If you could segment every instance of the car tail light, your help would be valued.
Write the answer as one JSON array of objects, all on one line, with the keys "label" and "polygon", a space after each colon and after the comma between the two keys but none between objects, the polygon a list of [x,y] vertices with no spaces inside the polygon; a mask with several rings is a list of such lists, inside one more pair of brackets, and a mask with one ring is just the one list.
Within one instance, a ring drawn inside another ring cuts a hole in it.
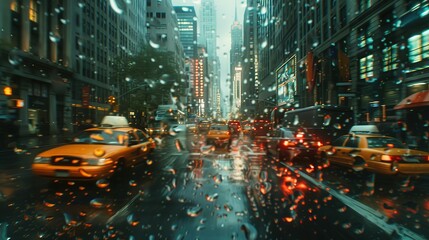
[{"label": "car tail light", "polygon": [[315,145],[318,147],[324,146],[322,145],[324,144],[319,141],[317,141]]},{"label": "car tail light", "polygon": [[381,157],[381,161],[388,162],[397,162],[402,160],[402,157],[401,156],[393,155],[382,155]]},{"label": "car tail light", "polygon": [[298,139],[304,138],[304,134],[302,133],[297,133],[296,136],[296,138],[300,138]]},{"label": "car tail light", "polygon": [[286,140],[282,142],[282,145],[285,147],[290,147],[295,146],[295,143],[287,140]]}]

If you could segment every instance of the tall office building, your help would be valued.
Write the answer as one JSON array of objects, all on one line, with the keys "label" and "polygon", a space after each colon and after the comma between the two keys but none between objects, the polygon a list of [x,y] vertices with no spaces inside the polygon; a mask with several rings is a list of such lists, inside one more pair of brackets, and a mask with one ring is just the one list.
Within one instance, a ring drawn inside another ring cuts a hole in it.
[{"label": "tall office building", "polygon": [[182,44],[184,49],[185,57],[189,58],[193,58],[197,57],[197,46],[198,48],[197,37],[198,30],[197,27],[197,18],[194,6],[174,6],[174,10],[176,14],[177,18],[179,33],[180,41]]},{"label": "tall office building", "polygon": [[197,18],[194,6],[174,6],[174,11],[177,17],[180,40],[182,44],[184,49],[185,59],[184,73],[187,86],[186,89],[187,104],[187,108],[188,114],[193,114],[196,112],[195,91],[195,84],[199,81],[196,77],[195,72],[195,64],[198,57],[197,28]]},{"label": "tall office building", "polygon": [[210,117],[216,117],[217,102],[216,97],[216,93],[220,91],[220,70],[219,59],[216,52],[217,48],[216,33],[216,10],[214,0],[202,0],[201,4],[200,15],[199,19],[200,29],[200,35],[198,40],[200,44],[206,46],[207,54],[208,66],[206,76],[209,85],[207,95],[208,93],[208,110]]},{"label": "tall office building", "polygon": [[258,65],[259,61],[258,50],[258,37],[257,33],[258,27],[258,0],[247,0],[247,7],[244,14],[244,24],[243,33],[245,37],[243,39],[243,63],[242,61],[243,75],[242,77],[245,84],[242,84],[242,91],[246,93],[242,98],[242,109],[247,111],[241,111],[244,118],[253,117],[256,113],[264,111],[265,105],[265,96],[262,96],[264,100],[259,99],[259,90],[260,86],[259,82]]},{"label": "tall office building", "polygon": [[[159,0],[147,0],[147,34],[150,46],[160,51],[164,51],[172,53],[172,59],[169,60],[178,65],[179,68],[178,72],[182,74],[184,73],[185,56],[183,46],[180,40],[177,15],[173,13],[175,12],[171,0],[157,1]],[[179,84],[179,97],[178,101],[186,106],[188,100],[187,97],[187,84],[185,83],[186,79],[182,78]]]},{"label": "tall office building", "polygon": [[243,28],[237,18],[237,6],[235,3],[235,18],[233,23],[231,27],[231,38],[230,61],[230,70],[231,80],[233,83],[230,90],[231,102],[231,114],[236,115],[240,112],[242,93],[241,89],[242,87],[242,69],[241,65],[243,53],[242,54],[243,40]]}]

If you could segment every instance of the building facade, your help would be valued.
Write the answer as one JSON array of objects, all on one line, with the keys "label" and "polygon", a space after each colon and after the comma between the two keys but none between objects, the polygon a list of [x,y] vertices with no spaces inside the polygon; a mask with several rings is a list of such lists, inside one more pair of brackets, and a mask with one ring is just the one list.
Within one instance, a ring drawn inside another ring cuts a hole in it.
[{"label": "building facade", "polygon": [[220,64],[219,59],[217,55],[217,32],[216,28],[217,26],[216,9],[214,0],[202,0],[201,2],[199,18],[200,34],[198,40],[201,45],[205,46],[206,50],[207,64],[207,75],[206,73],[208,87],[207,98],[207,103],[208,107],[206,111],[209,117],[216,117],[216,112],[217,106],[216,93],[220,91]]},{"label": "building facade", "polygon": [[196,74],[194,72],[198,57],[198,48],[197,35],[198,29],[197,18],[194,6],[174,6],[174,10],[177,17],[180,40],[182,44],[184,49],[185,59],[185,63],[184,72],[186,83],[187,110],[188,114],[195,114],[196,107],[194,99],[196,99],[195,84],[198,80]]},{"label": "building facade", "polygon": [[399,101],[413,93],[428,89],[427,67],[428,63],[428,2],[407,0],[395,1],[380,0],[376,1],[323,1],[310,2],[302,1],[261,1],[261,6],[270,10],[260,12],[259,21],[264,21],[263,13],[273,20],[265,24],[261,23],[258,31],[260,51],[259,56],[260,65],[259,70],[262,88],[259,96],[269,97],[269,86],[274,83],[276,106],[288,109],[310,106],[318,104],[350,106],[355,110],[355,118],[357,122],[386,122],[414,114],[393,108]]},{"label": "building facade", "polygon": [[[230,94],[232,96],[230,100],[231,107],[230,107],[232,115],[236,116],[239,115],[241,108],[241,103],[242,95],[241,97],[242,89],[242,69],[241,65],[243,55],[242,51],[243,43],[243,28],[241,24],[237,18],[237,7],[235,4],[235,19],[231,27],[231,38],[230,61],[230,70],[231,80],[233,84],[231,85]],[[237,93],[241,93],[238,96]],[[246,92],[243,93],[246,94]]]},{"label": "building facade", "polygon": [[15,124],[14,134],[18,135],[39,134],[51,134],[76,130],[85,121],[97,123],[111,110],[108,101],[109,96],[119,94],[123,79],[118,78],[113,66],[117,58],[127,56],[138,51],[139,47],[145,40],[145,29],[137,26],[144,26],[146,5],[140,2],[111,6],[105,1],[81,1],[77,2],[56,0],[12,0],[0,2],[1,8],[10,10],[4,11],[0,18],[0,25],[3,30],[0,34],[2,45],[1,52],[2,56],[0,66],[2,84],[12,86],[13,94],[10,98],[22,100],[22,107],[9,109],[9,113]]}]

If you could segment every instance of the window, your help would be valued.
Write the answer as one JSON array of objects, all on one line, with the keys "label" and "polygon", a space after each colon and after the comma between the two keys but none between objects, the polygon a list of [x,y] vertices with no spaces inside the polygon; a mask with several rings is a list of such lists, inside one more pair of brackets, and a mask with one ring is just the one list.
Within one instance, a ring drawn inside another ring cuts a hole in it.
[{"label": "window", "polygon": [[366,57],[360,59],[360,79],[364,79],[367,81],[374,76],[374,62],[373,55],[370,55]]},{"label": "window", "polygon": [[384,49],[383,50],[383,71],[385,72],[397,69],[398,67],[398,62],[397,64],[398,56],[398,48],[397,44],[395,44],[391,46]]},{"label": "window", "polygon": [[19,7],[18,0],[13,0],[10,5],[10,10],[11,10],[15,12],[19,12]]},{"label": "window", "polygon": [[29,19],[34,22],[38,22],[37,8],[37,4],[36,4],[35,0],[30,0],[29,5]]},{"label": "window", "polygon": [[412,63],[420,62],[422,59],[422,36],[420,35],[414,35],[408,39],[409,57],[409,61]]},{"label": "window", "polygon": [[362,12],[366,10],[371,7],[372,3],[372,0],[360,0],[359,3],[359,8],[360,12]]},{"label": "window", "polygon": [[427,30],[422,33],[422,54],[424,59],[428,59],[429,57],[429,30]]},{"label": "window", "polygon": [[345,147],[356,148],[359,146],[360,137],[354,136],[352,137],[350,137],[347,141],[345,145]]},{"label": "window", "polygon": [[348,136],[342,136],[332,142],[332,145],[335,146],[342,146],[344,142]]},{"label": "window", "polygon": [[367,47],[367,45],[369,49],[370,48],[372,47],[373,40],[371,36],[369,35],[368,26],[367,26],[360,28],[358,35],[358,46],[361,48]]}]

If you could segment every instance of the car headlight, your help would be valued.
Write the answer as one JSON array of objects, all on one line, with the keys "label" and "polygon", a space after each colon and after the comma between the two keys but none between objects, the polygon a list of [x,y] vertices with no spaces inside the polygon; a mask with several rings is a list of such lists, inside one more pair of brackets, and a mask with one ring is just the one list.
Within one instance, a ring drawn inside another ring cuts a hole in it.
[{"label": "car headlight", "polygon": [[88,159],[84,161],[88,164],[85,165],[97,166],[108,165],[112,163],[113,162],[111,158],[96,158],[92,159]]},{"label": "car headlight", "polygon": [[38,156],[34,159],[33,163],[46,164],[50,163],[51,161],[52,160],[48,157],[42,157]]}]

